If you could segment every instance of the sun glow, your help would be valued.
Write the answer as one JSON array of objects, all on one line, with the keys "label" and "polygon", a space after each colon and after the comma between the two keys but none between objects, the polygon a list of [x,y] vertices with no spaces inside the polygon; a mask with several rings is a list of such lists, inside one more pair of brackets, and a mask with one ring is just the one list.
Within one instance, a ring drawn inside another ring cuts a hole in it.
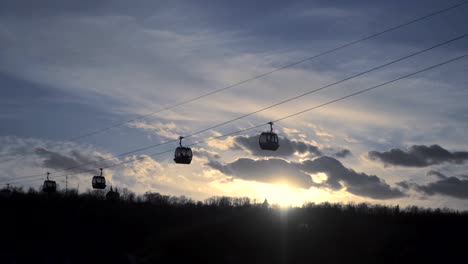
[{"label": "sun glow", "polygon": [[301,205],[304,201],[303,197],[301,197],[301,192],[298,188],[291,187],[286,183],[279,183],[275,184],[268,184],[262,187],[262,192],[267,199],[269,200],[270,204],[276,204],[282,207],[296,206]]},{"label": "sun glow", "polygon": [[256,200],[257,203],[262,203],[266,198],[270,205],[279,205],[280,207],[299,206],[303,205],[306,202],[322,202],[330,199],[332,195],[330,193],[313,187],[309,189],[298,188],[291,186],[286,182],[284,182],[273,184],[254,182],[237,179],[228,183],[215,182],[211,183],[212,187],[219,189],[225,195],[233,197],[245,196]]}]

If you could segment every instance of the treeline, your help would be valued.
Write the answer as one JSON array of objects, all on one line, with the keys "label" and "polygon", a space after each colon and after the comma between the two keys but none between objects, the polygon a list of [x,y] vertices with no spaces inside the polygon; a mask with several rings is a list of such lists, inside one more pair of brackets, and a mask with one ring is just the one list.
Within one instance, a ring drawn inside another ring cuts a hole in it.
[{"label": "treeline", "polygon": [[[193,208],[209,207],[220,208],[248,207],[278,209],[286,209],[276,204],[270,204],[266,198],[262,203],[248,197],[213,196],[202,201],[198,201],[184,195],[180,196],[165,195],[157,192],[147,192],[142,195],[138,195],[126,188],[112,190],[119,196],[118,201],[122,203],[138,204],[141,203],[150,204],[156,206],[184,208],[184,207]],[[463,211],[447,208],[433,208],[421,207],[413,205],[400,208],[400,205],[385,205],[366,203],[356,203],[352,202],[346,203],[333,203],[325,202],[321,203],[305,202],[303,205],[295,208],[323,211],[333,211],[342,213],[361,214],[387,215],[398,214],[414,214],[427,215],[434,214],[467,215],[468,211]],[[44,193],[37,189],[30,188],[26,191],[19,187],[10,188],[6,193],[7,188],[0,189],[1,198],[20,198],[18,197],[37,199],[80,199],[102,201],[110,199],[106,195],[109,191],[97,190],[89,190],[80,194],[76,189],[63,190],[52,194]]]},{"label": "treeline", "polygon": [[139,196],[126,189],[117,189],[120,199],[107,199],[104,191],[91,191],[79,193],[75,190],[46,194],[33,189],[25,190],[11,187],[8,192],[1,190],[0,203],[2,229],[0,243],[0,263],[211,263],[347,263],[351,262],[374,263],[432,262],[438,259],[445,263],[465,262],[465,246],[468,242],[468,213],[448,209],[431,209],[412,206],[408,207],[362,204],[307,203],[299,207],[285,209],[269,204],[267,200],[257,201],[244,197],[237,198],[218,196],[199,201],[183,196],[172,196],[149,192]]}]

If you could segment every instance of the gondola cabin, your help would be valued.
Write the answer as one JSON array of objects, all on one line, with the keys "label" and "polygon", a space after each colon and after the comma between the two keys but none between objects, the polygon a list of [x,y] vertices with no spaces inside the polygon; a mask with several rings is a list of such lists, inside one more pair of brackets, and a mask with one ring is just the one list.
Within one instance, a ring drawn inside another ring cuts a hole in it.
[{"label": "gondola cabin", "polygon": [[183,147],[181,143],[183,138],[184,137],[180,137],[180,146],[176,148],[174,156],[174,161],[179,164],[190,164],[192,160],[193,154],[191,148],[187,147]]},{"label": "gondola cabin", "polygon": [[99,174],[101,175],[93,176],[92,181],[92,187],[95,189],[105,189],[106,187],[106,181],[104,176],[103,175],[103,170],[104,169],[100,168],[101,173]]},{"label": "gondola cabin", "polygon": [[51,173],[47,172],[47,178],[44,182],[42,187],[42,191],[46,193],[52,193],[56,192],[57,186],[55,181],[49,180],[49,176],[50,174]]},{"label": "gondola cabin", "polygon": [[263,150],[267,150],[276,151],[279,147],[279,139],[276,133],[273,132],[273,128],[272,127],[273,123],[269,121],[270,127],[270,131],[268,132],[262,132],[259,138],[259,144],[261,149]]}]

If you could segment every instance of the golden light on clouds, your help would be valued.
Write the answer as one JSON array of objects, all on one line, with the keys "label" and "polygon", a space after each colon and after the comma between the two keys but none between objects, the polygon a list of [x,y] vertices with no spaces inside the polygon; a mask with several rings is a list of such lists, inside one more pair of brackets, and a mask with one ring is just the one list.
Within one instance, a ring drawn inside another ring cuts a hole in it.
[{"label": "golden light on clouds", "polygon": [[319,183],[319,184],[327,180],[328,178],[328,176],[324,173],[319,173],[315,174],[311,174],[312,179],[315,183]]},{"label": "golden light on clouds", "polygon": [[[224,151],[228,150],[234,146],[234,137],[230,137],[227,137],[221,140],[212,140],[207,142],[207,146],[215,149]],[[222,134],[217,132],[213,132],[213,137],[218,137],[222,135]]]}]

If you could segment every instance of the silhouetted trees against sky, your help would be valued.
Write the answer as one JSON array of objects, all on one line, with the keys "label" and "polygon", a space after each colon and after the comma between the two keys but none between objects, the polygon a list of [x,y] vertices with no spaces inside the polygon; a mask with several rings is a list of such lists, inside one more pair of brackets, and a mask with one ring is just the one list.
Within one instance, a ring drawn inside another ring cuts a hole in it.
[{"label": "silhouetted trees against sky", "polygon": [[353,262],[392,263],[413,259],[428,261],[437,258],[464,258],[464,247],[468,241],[468,213],[447,209],[431,209],[412,206],[408,207],[362,204],[305,203],[302,207],[284,208],[269,204],[267,200],[257,202],[245,197],[214,196],[203,201],[197,201],[185,196],[176,197],[153,192],[138,196],[127,189],[117,189],[121,199],[107,199],[105,191],[90,191],[79,194],[76,190],[47,194],[31,189],[27,191],[11,187],[9,193],[1,192],[0,201],[3,227],[0,251],[0,263],[28,262],[33,263],[173,263],[177,262],[216,263],[334,263]]}]

